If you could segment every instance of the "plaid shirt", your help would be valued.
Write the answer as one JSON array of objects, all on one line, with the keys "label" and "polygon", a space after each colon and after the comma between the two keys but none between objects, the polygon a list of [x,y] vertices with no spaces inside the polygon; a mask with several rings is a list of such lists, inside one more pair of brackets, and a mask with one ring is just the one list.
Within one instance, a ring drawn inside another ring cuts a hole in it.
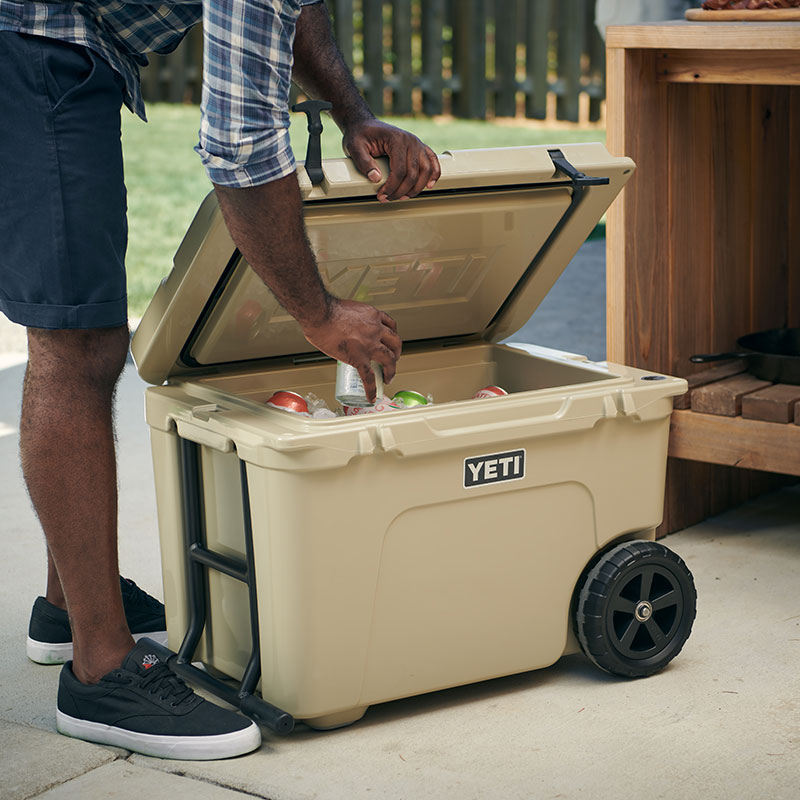
[{"label": "plaid shirt", "polygon": [[290,174],[296,168],[289,141],[289,97],[295,24],[302,7],[322,0],[214,0],[155,3],[119,0],[0,0],[0,30],[9,30],[53,38],[86,46],[108,61],[123,78],[126,86],[125,104],[145,120],[138,67],[147,65],[147,53],[167,54],[175,49],[192,26],[202,19],[204,28],[204,73],[201,110],[202,119],[197,148],[212,182],[237,187],[258,185]]}]

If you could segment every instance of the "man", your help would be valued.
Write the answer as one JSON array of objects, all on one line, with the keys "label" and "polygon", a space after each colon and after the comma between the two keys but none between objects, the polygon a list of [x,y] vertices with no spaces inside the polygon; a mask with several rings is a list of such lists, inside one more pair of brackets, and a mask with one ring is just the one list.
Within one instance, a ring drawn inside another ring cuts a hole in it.
[{"label": "man", "polygon": [[374,157],[389,155],[390,175],[377,189],[378,201],[402,200],[434,185],[440,173],[435,154],[412,135],[377,121],[363,102],[335,44],[324,4],[316,0],[258,3],[253,0],[214,0],[156,5],[116,0],[87,0],[75,3],[0,0],[0,311],[28,328],[28,365],[24,381],[20,444],[23,473],[48,546],[48,586],[31,619],[32,639],[52,661],[64,660],[65,650],[47,651],[60,624],[74,653],[61,670],[56,724],[63,733],[163,757],[222,758],[251,751],[261,743],[256,724],[199,698],[164,664],[169,652],[147,637],[134,644],[130,631],[162,626],[163,614],[154,600],[118,576],[116,537],[116,480],[112,414],[113,394],[128,348],[124,263],[126,232],[119,112],[122,101],[144,116],[137,72],[146,52],[170,52],[202,15],[205,35],[202,122],[198,147],[235,243],[317,349],[358,367],[371,398],[376,390],[368,362],[378,361],[391,381],[402,346],[392,318],[368,305],[334,298],[324,288],[305,235],[300,197],[288,135],[288,97],[291,74],[308,95],[330,101],[346,147],[358,168],[377,184],[383,181]]}]

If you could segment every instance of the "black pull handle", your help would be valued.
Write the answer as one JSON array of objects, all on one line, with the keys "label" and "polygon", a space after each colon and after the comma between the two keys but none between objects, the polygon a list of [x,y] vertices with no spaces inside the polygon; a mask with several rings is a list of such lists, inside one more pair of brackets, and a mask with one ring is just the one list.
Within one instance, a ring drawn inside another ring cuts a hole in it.
[{"label": "black pull handle", "polygon": [[748,353],[736,352],[725,352],[727,353],[703,354],[692,355],[689,359],[690,362],[695,363],[705,363],[724,360],[748,358],[750,354]]},{"label": "black pull handle", "polygon": [[323,128],[320,113],[324,110],[332,109],[332,104],[326,101],[308,100],[292,106],[292,112],[302,112],[306,114],[308,123],[307,129],[309,133],[305,163],[305,169],[313,185],[321,183],[324,179],[324,174],[322,168],[321,145],[321,135]]}]

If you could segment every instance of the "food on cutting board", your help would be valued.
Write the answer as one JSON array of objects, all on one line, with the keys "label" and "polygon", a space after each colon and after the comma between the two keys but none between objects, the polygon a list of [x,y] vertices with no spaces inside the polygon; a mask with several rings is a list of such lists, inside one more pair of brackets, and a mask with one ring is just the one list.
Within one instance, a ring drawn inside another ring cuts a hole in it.
[{"label": "food on cutting board", "polygon": [[706,10],[751,10],[774,9],[800,8],[800,0],[705,0],[701,7]]}]

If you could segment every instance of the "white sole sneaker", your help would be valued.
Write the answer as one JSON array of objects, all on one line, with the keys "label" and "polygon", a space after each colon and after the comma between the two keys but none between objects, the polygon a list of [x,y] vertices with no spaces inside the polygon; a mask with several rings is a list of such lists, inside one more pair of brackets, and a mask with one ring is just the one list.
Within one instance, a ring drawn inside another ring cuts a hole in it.
[{"label": "white sole sneaker", "polygon": [[[28,636],[26,643],[26,655],[33,662],[44,665],[61,665],[73,659],[73,641],[62,643],[54,643],[37,641]],[[137,642],[143,637],[147,637],[167,647],[167,631],[162,631],[135,633],[132,638]]]},{"label": "white sole sneaker", "polygon": [[240,731],[208,736],[168,736],[140,733],[108,725],[77,719],[57,710],[56,720],[58,732],[72,737],[100,744],[116,746],[150,756],[181,760],[210,760],[230,758],[248,753],[258,748],[261,743],[261,732],[255,721]]}]

